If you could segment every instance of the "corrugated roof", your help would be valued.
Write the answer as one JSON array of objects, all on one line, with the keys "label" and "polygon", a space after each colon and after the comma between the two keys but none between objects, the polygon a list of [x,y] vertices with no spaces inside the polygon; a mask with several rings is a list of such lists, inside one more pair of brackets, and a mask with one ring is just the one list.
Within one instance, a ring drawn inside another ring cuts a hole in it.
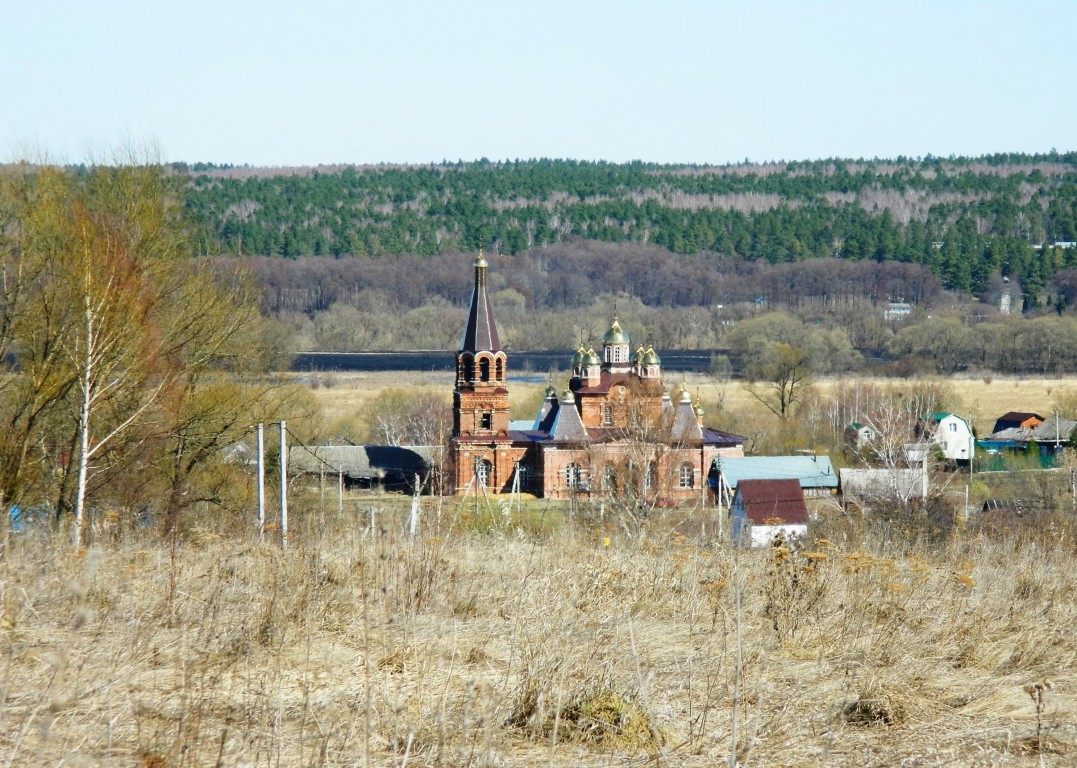
[{"label": "corrugated roof", "polygon": [[1077,425],[1077,421],[1059,417],[1054,417],[1046,420],[1031,430],[1029,438],[1041,443],[1052,442],[1056,440],[1067,441]]},{"label": "corrugated roof", "polygon": [[742,480],[755,479],[797,479],[803,488],[838,488],[839,478],[828,456],[819,456],[783,456],[720,458],[716,462],[728,486],[732,489],[736,489]]},{"label": "corrugated roof", "polygon": [[358,446],[291,446],[288,453],[289,467],[294,472],[320,473],[324,471],[330,473],[340,472],[352,479],[378,479],[393,475],[407,476],[413,474],[425,474],[434,463],[436,454],[441,450],[439,446],[403,446],[362,445]]},{"label": "corrugated roof", "polygon": [[713,445],[729,447],[734,447],[739,445],[743,445],[746,437],[707,427],[703,427],[703,442],[708,445]]},{"label": "corrugated roof", "polygon": [[744,480],[738,485],[737,494],[741,500],[747,517],[753,525],[777,524],[806,524],[808,520],[808,513],[800,483],[794,479],[780,479],[778,480]]}]

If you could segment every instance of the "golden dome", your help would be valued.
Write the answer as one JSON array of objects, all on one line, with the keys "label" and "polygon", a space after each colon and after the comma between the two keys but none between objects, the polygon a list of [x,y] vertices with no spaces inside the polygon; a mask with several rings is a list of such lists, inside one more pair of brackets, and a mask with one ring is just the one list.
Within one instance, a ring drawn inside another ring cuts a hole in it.
[{"label": "golden dome", "polygon": [[630,337],[623,331],[616,316],[614,319],[609,330],[603,335],[603,345],[625,345],[630,344]]}]

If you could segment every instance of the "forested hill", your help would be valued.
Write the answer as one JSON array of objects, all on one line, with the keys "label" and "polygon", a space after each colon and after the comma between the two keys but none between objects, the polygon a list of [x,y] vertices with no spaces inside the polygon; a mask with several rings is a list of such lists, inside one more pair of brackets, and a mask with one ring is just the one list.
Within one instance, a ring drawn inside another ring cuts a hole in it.
[{"label": "forested hill", "polygon": [[826,257],[925,264],[947,289],[984,293],[992,273],[1019,280],[1026,296],[1035,304],[1058,270],[1077,268],[1077,248],[1053,245],[1077,242],[1077,152],[1038,155],[997,155],[973,158],[820,161],[722,166],[675,166],[641,163],[615,164],[552,160],[401,166],[332,167],[281,169],[175,164],[172,169],[189,177],[189,204],[206,253],[254,256],[361,255],[409,254],[420,258],[452,250],[515,253],[572,239],[646,243],[680,254],[710,253],[777,264]]}]

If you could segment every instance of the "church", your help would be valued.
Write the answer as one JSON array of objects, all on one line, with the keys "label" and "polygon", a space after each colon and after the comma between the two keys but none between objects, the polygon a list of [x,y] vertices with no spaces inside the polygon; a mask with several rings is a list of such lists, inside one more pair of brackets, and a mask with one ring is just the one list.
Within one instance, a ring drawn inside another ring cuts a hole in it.
[{"label": "church", "polygon": [[524,422],[510,420],[507,379],[508,355],[500,346],[493,311],[487,295],[487,260],[481,253],[473,263],[474,285],[467,322],[456,360],[452,434],[449,444],[450,484],[458,495],[481,490],[498,494],[516,489],[544,498],[631,497],[635,502],[652,504],[704,497],[708,472],[715,458],[743,456],[743,437],[703,426],[703,408],[683,389],[672,396],[662,383],[660,358],[650,346],[632,349],[630,338],[615,316],[599,350],[581,347],[573,354],[571,377],[563,393],[550,386],[535,417]]}]

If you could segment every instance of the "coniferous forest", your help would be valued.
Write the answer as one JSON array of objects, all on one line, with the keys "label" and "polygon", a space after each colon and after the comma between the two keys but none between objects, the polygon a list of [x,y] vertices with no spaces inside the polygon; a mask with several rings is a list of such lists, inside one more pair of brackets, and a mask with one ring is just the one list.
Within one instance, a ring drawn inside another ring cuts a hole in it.
[{"label": "coniferous forest", "polygon": [[[497,256],[495,278],[509,337],[518,348],[558,348],[584,341],[593,331],[582,318],[599,303],[615,302],[631,316],[634,310],[647,337],[673,347],[723,347],[729,321],[764,310],[792,312],[806,322],[842,328],[856,349],[905,355],[916,343],[894,344],[900,327],[953,309],[967,328],[999,320],[998,309],[1034,316],[1068,316],[1077,292],[1077,152],[1037,154],[1004,154],[973,158],[910,158],[697,166],[540,160],[433,164],[422,166],[328,166],[285,169],[175,164],[170,168],[188,184],[187,204],[200,247],[209,256],[243,259],[264,280],[266,310],[291,317],[300,348],[334,350],[449,348],[456,332],[455,315],[468,294],[467,258],[480,249]],[[890,301],[913,305],[900,324],[874,322]],[[398,333],[377,325],[374,317],[417,313]],[[548,317],[542,332],[513,330],[517,316]],[[1064,357],[1052,352],[1054,363],[1013,364],[1014,370],[1058,367]],[[699,308],[725,307],[723,317],[697,318]],[[982,364],[972,352],[957,368]],[[966,344],[991,346],[991,340],[973,339]],[[342,332],[359,322],[369,328]]]}]

